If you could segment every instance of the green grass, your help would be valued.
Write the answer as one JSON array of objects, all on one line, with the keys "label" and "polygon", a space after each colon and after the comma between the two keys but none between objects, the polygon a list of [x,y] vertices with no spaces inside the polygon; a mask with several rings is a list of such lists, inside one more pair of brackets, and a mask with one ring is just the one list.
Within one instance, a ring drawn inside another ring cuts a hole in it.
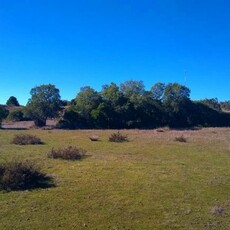
[{"label": "green grass", "polygon": [[[72,131],[48,130],[9,131],[0,129],[0,162],[16,159],[33,161],[37,165],[48,175],[53,177],[57,186],[53,188],[14,192],[0,192],[0,229],[19,229],[23,230],[40,229],[138,229],[219,229],[230,229],[230,129],[205,129],[197,131],[168,131],[162,132],[138,130],[125,130],[120,132],[128,136],[130,142],[120,143],[112,143],[108,141],[109,136],[115,131],[111,130]],[[53,148],[61,148],[73,146],[87,150],[87,155],[82,161],[67,161],[47,158],[47,153]],[[38,136],[45,144],[33,146],[17,146],[10,143],[16,134],[29,134]],[[224,215],[214,215],[211,210],[216,206],[224,208]],[[175,142],[175,137],[183,135],[186,139],[186,143]],[[88,139],[93,135],[97,135],[101,141],[93,142]]]}]

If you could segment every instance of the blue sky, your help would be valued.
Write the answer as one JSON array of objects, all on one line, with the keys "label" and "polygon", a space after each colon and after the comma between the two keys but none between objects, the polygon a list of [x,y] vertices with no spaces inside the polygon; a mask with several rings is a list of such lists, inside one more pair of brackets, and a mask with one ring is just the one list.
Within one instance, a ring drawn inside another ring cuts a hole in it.
[{"label": "blue sky", "polygon": [[100,92],[102,85],[114,82],[118,84],[128,80],[142,80],[147,90],[157,82],[177,82],[190,88],[192,100],[217,97],[221,101],[230,100],[229,90],[230,84],[230,0],[109,0],[0,0],[0,103],[4,104],[10,96],[16,96],[20,104],[26,104],[30,96],[29,91],[34,87],[43,84],[54,84],[60,91],[62,99],[74,99],[81,86],[90,86]]}]

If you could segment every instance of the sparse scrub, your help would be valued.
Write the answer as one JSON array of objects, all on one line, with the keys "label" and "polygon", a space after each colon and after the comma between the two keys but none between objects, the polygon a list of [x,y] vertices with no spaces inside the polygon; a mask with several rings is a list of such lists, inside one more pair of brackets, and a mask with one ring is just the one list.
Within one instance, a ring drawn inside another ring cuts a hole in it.
[{"label": "sparse scrub", "polygon": [[68,146],[70,147],[56,149],[52,149],[50,153],[48,153],[48,157],[51,158],[57,159],[58,158],[66,160],[78,160],[82,159],[85,155],[86,154],[86,150],[80,149],[82,148],[77,148],[72,146]]},{"label": "sparse scrub", "polygon": [[17,145],[32,145],[43,144],[43,141],[42,143],[41,139],[34,135],[24,134],[18,134],[20,135],[15,135],[15,136],[12,141],[12,143],[16,144]]},{"label": "sparse scrub", "polygon": [[187,140],[182,134],[181,136],[175,137],[175,141],[181,142],[185,142],[183,143],[187,142]]},{"label": "sparse scrub", "polygon": [[33,163],[18,161],[14,161],[12,162],[8,162],[1,165],[0,166],[0,189],[6,191],[28,190],[38,188],[45,188],[53,186],[52,178],[48,177],[37,168],[35,166]]},{"label": "sparse scrub", "polygon": [[110,134],[112,135],[109,137],[109,141],[111,142],[115,142],[120,143],[128,141],[128,140],[127,136],[122,134],[118,131],[117,133]]}]

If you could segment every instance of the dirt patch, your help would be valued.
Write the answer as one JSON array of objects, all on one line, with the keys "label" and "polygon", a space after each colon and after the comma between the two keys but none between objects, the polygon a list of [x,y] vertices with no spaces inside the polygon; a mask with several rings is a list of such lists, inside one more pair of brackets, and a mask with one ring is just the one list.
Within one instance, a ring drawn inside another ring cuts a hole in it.
[{"label": "dirt patch", "polygon": [[[23,129],[21,130],[26,129],[30,129],[34,127],[34,121],[17,121],[19,122],[4,123],[3,121],[2,126],[2,128],[5,129],[20,129],[18,130]],[[56,121],[54,120],[47,120],[46,125],[46,127],[50,127],[50,128],[55,126],[56,125]]]}]

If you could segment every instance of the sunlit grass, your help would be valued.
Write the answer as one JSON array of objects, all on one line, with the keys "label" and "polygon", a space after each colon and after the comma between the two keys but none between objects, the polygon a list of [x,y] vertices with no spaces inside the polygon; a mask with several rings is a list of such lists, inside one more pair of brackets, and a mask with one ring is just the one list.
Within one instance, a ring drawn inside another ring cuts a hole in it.
[{"label": "sunlit grass", "polygon": [[[112,143],[107,140],[114,130],[90,130],[72,131],[50,130],[10,131],[0,130],[0,161],[16,159],[25,159],[33,161],[47,174],[55,179],[56,187],[47,189],[39,189],[31,191],[0,193],[0,229],[115,229],[230,229],[230,200],[229,196],[230,186],[230,129],[204,129],[197,131],[171,131],[159,132],[152,130],[125,130],[119,131],[128,137],[129,142],[119,143]],[[47,153],[53,148],[61,148],[73,146],[87,150],[86,157],[81,161],[66,161],[48,158]],[[29,134],[38,136],[46,144],[37,146],[18,146],[11,144],[12,138],[17,134]],[[224,215],[215,215],[212,210],[216,207],[222,207]],[[182,135],[187,139],[186,143],[176,142],[174,138]],[[99,141],[94,142],[90,141],[89,136],[98,135]]]}]

